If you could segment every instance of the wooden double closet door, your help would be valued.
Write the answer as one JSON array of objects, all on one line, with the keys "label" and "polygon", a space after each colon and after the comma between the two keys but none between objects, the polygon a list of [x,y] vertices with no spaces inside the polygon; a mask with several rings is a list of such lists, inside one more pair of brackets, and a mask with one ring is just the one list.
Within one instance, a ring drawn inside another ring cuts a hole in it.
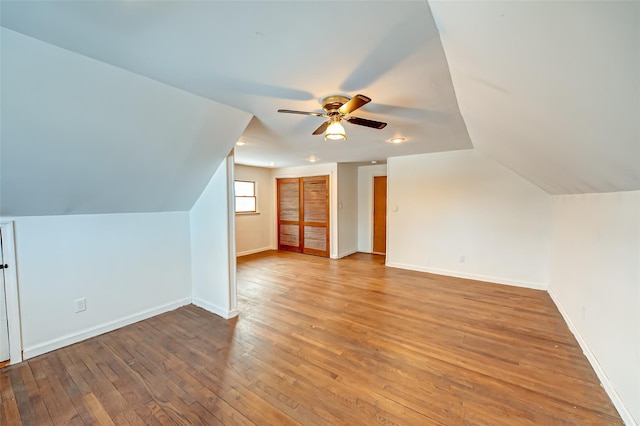
[{"label": "wooden double closet door", "polygon": [[278,233],[278,249],[329,257],[329,176],[315,176],[313,177],[291,178],[277,179]]}]

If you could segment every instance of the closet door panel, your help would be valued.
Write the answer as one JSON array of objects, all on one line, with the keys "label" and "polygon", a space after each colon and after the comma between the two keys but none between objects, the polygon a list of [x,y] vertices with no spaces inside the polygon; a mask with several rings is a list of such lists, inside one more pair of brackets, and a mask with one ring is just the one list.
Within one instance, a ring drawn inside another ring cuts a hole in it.
[{"label": "closet door panel", "polygon": [[280,228],[280,246],[300,247],[299,229],[299,225],[282,224]]},{"label": "closet door panel", "polygon": [[277,179],[277,206],[278,210],[277,214],[278,221],[277,225],[278,237],[278,249],[298,252],[302,251],[302,241],[300,229],[301,225],[300,220],[301,208],[300,185],[300,179],[297,178],[293,179]]},{"label": "closet door panel", "polygon": [[327,189],[328,180],[326,176],[321,177],[305,178],[303,180],[304,196],[303,200],[304,212],[304,222],[310,222],[327,223],[328,219],[327,215],[328,211],[328,187]]},{"label": "closet door panel", "polygon": [[302,177],[303,197],[303,224],[304,236],[302,250],[305,253],[329,257],[329,176]]},{"label": "closet door panel", "polygon": [[279,220],[298,222],[300,217],[300,207],[299,184],[299,179],[278,179],[279,197]]},{"label": "closet door panel", "polygon": [[304,246],[305,250],[311,250],[323,252],[327,251],[326,236],[326,227],[310,226],[304,226],[304,238],[305,244]]}]

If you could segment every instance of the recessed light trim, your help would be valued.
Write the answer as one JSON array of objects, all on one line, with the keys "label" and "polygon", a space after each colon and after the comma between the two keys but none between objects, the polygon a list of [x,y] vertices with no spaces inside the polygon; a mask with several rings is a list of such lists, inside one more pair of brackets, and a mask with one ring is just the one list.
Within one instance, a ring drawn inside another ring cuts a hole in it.
[{"label": "recessed light trim", "polygon": [[237,141],[236,144],[238,146],[242,146],[246,145],[246,142],[242,141]]},{"label": "recessed light trim", "polygon": [[312,156],[307,160],[310,162],[314,163],[318,161],[320,159],[316,158],[318,157]]},{"label": "recessed light trim", "polygon": [[402,137],[396,137],[391,139],[390,138],[389,142],[394,144],[398,144],[402,143],[406,141],[406,138]]}]

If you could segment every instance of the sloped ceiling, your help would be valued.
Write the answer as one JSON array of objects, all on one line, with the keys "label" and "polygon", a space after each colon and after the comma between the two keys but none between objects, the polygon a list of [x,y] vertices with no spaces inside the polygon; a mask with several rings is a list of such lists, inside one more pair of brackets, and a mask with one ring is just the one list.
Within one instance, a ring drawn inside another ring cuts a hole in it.
[{"label": "sloped ceiling", "polygon": [[[354,2],[122,1],[5,1],[0,2],[2,33],[2,131],[0,171],[0,215],[15,215],[187,210],[238,137],[248,143],[236,149],[236,156],[242,164],[279,167],[305,164],[311,155],[325,162],[382,160],[392,156],[476,148],[552,194],[615,191],[640,189],[640,2],[445,1],[358,1]],[[348,142],[328,143],[310,133],[319,125],[320,118],[278,114],[277,109],[319,110],[324,95],[363,93],[373,98],[357,115],[390,123],[383,131],[347,125]],[[394,135],[408,138],[402,146],[386,143]]]},{"label": "sloped ceiling", "polygon": [[[277,167],[303,165],[312,156],[323,162],[383,160],[389,156],[472,148],[471,142],[458,108],[445,57],[428,5],[424,0],[412,1],[103,1],[2,1],[2,26],[69,50],[248,112],[255,116],[241,138],[247,144],[236,149],[236,160],[243,164],[268,167],[273,161]],[[362,93],[372,98],[373,102],[359,110],[357,116],[388,122],[388,126],[381,131],[345,123],[349,141],[331,143],[311,134],[322,122],[323,118],[276,113],[278,109],[317,111],[321,109],[320,99],[333,94],[353,95]],[[405,137],[407,142],[400,145],[389,144],[388,140],[397,136]]]},{"label": "sloped ceiling", "polygon": [[640,189],[640,1],[429,1],[439,31],[462,114],[475,147],[552,194],[625,191]]},{"label": "sloped ceiling", "polygon": [[2,29],[2,113],[0,179],[0,216],[171,211],[184,211],[190,209],[251,118],[250,114],[174,88],[135,74],[53,46],[9,30]]}]

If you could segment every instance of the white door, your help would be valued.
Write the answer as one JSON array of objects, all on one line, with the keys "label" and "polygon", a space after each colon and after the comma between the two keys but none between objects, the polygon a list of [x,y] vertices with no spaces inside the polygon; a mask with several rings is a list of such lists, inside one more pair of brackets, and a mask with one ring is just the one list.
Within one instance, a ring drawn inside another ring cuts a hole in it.
[{"label": "white door", "polygon": [[0,229],[0,363],[10,359],[9,342],[8,320],[7,309],[7,302],[5,284],[5,266],[2,247],[2,233]]}]

